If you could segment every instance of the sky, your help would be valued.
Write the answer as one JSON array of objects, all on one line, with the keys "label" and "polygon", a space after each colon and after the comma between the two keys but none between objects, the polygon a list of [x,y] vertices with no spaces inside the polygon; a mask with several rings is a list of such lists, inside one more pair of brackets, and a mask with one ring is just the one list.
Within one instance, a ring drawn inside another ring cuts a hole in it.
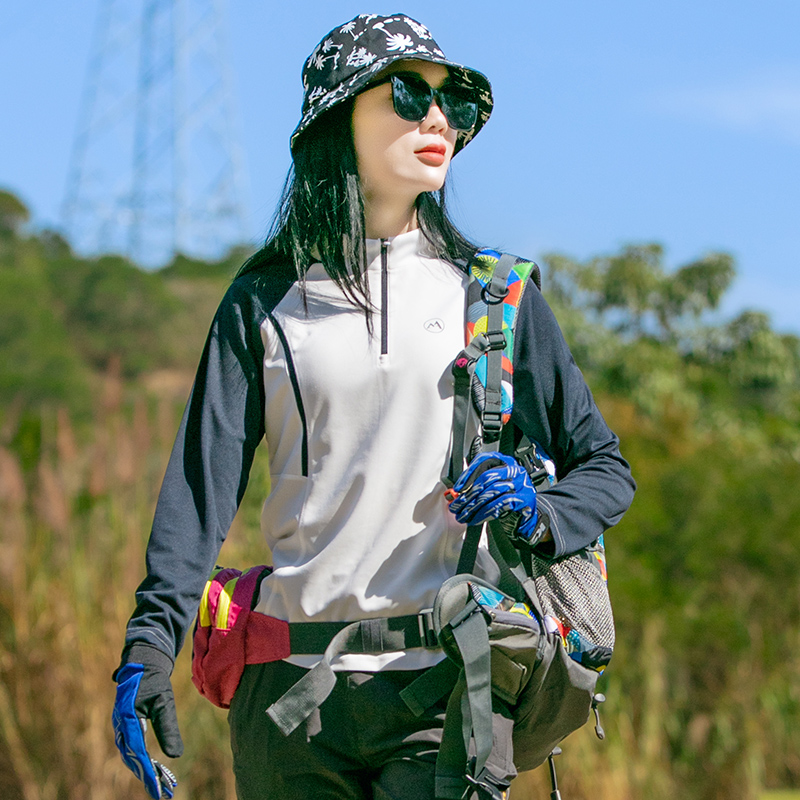
[{"label": "sky", "polygon": [[[795,0],[671,0],[667,2],[573,0],[567,4],[532,0],[393,3],[389,5],[313,0],[276,3],[237,0],[225,4],[230,72],[248,187],[246,234],[252,245],[263,239],[290,162],[288,136],[297,123],[302,95],[300,72],[304,60],[327,31],[361,13],[406,13],[427,25],[449,58],[483,71],[492,81],[496,111],[479,136],[457,157],[452,167],[455,218],[475,241],[537,260],[555,251],[580,259],[613,253],[629,243],[659,242],[665,247],[667,268],[673,269],[715,250],[733,254],[739,274],[722,307],[725,318],[750,308],[768,312],[776,329],[800,335],[800,4]],[[19,195],[32,211],[35,227],[58,227],[100,0],[3,0],[0,11],[0,186]]]}]

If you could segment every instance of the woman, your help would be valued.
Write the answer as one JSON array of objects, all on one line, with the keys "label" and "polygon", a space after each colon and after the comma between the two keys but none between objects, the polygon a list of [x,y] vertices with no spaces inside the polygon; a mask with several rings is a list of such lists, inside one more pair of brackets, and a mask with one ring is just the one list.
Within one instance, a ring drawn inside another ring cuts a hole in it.
[{"label": "woman", "polygon": [[[537,517],[537,497],[527,481],[506,481],[515,467],[507,459],[449,509],[444,495],[453,413],[452,359],[463,348],[466,265],[477,249],[448,221],[443,191],[450,160],[482,129],[492,109],[491,86],[482,74],[448,61],[424,26],[403,15],[362,15],[326,35],[305,63],[303,116],[291,139],[293,165],[271,234],[264,247],[243,266],[217,311],[162,488],[147,554],[148,574],[139,589],[122,656],[115,724],[123,758],[143,778],[152,796],[171,795],[173,780],[157,763],[152,769],[135,718],[151,720],[164,753],[176,757],[182,750],[169,680],[172,663],[193,620],[202,590],[245,489],[256,445],[267,436],[272,485],[261,524],[273,557],[274,571],[262,583],[256,610],[292,623],[345,621],[413,615],[431,606],[440,584],[455,571],[465,527],[514,508],[529,529]],[[230,722],[238,795],[242,798],[433,798],[433,772],[445,708],[439,703],[417,718],[398,697],[402,688],[444,657],[438,648],[411,647],[396,652],[344,654],[336,661],[337,681],[332,694],[304,725],[286,738],[263,711],[320,659],[322,649],[247,668],[231,705]],[[538,498],[550,521],[539,545],[557,556],[584,547],[620,518],[632,498],[633,483],[615,437],[603,421],[543,299],[532,285],[521,300],[515,356],[513,422],[552,453],[563,476],[557,491]],[[510,778],[514,773],[510,735],[494,743],[493,770]]]}]

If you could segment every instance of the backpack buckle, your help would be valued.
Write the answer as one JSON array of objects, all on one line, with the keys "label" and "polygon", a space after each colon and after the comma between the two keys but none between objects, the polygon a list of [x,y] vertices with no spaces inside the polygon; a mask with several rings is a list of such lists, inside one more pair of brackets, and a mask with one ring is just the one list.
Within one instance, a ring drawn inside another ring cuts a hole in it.
[{"label": "backpack buckle", "polygon": [[437,634],[436,634],[433,621],[433,609],[425,609],[418,613],[417,618],[418,628],[421,642],[423,647],[430,648],[438,648],[439,646]]},{"label": "backpack buckle", "polygon": [[486,331],[484,335],[488,341],[490,351],[499,350],[504,350],[507,345],[507,341],[505,333],[501,330],[499,331]]},{"label": "backpack buckle", "polygon": [[447,624],[447,627],[453,630],[457,628],[475,614],[483,611],[484,615],[488,617],[486,613],[482,608],[471,595],[464,608],[453,616]]},{"label": "backpack buckle", "polygon": [[502,417],[502,413],[493,411],[484,411],[482,421],[484,436],[484,441],[489,442],[496,441],[499,437],[503,428]]},{"label": "backpack buckle", "polygon": [[[499,778],[489,771],[488,767],[484,767],[478,776],[474,777],[469,773],[465,776],[466,782],[477,790],[477,795],[480,800],[507,800],[510,783],[509,781]],[[470,770],[474,768],[476,760],[474,756],[470,759]]]}]

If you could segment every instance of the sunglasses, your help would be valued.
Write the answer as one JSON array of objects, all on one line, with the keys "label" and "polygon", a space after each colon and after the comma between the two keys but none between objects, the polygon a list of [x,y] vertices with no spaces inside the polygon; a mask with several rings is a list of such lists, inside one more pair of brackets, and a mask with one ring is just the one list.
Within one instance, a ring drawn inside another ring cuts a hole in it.
[{"label": "sunglasses", "polygon": [[469,131],[476,125],[478,109],[477,94],[474,90],[462,85],[454,84],[446,84],[437,89],[433,88],[420,76],[415,73],[394,73],[385,78],[369,84],[364,91],[391,82],[393,105],[396,114],[403,119],[413,122],[420,122],[425,119],[434,100],[445,116],[451,128],[457,131]]}]

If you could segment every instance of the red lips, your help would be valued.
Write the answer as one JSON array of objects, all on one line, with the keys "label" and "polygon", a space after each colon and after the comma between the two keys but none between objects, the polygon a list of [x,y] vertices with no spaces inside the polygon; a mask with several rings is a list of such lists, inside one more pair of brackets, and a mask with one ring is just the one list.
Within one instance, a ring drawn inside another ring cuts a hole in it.
[{"label": "red lips", "polygon": [[431,166],[440,166],[446,161],[446,147],[442,144],[431,144],[419,149],[415,153],[424,164]]},{"label": "red lips", "polygon": [[417,154],[424,153],[437,153],[443,156],[446,154],[446,147],[442,144],[431,144],[419,149],[415,151]]}]

